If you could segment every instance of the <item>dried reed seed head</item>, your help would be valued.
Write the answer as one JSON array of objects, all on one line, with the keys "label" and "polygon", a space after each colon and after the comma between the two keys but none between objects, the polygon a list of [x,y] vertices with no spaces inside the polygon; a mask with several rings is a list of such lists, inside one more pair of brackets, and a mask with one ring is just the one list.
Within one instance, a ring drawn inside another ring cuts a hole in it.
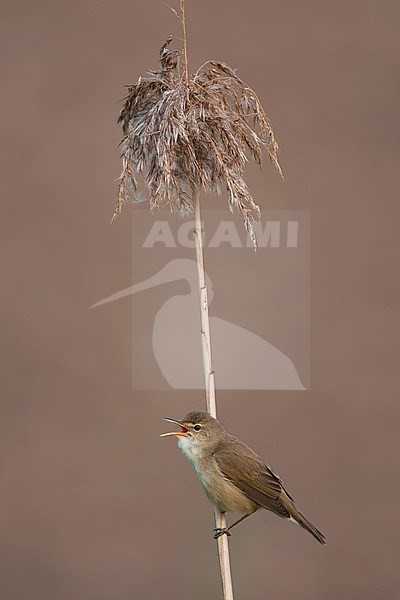
[{"label": "dried reed seed head", "polygon": [[243,217],[245,226],[256,247],[256,239],[252,223],[260,211],[252,197],[243,176],[248,154],[260,165],[263,148],[282,176],[277,156],[278,146],[269,120],[255,92],[242,81],[231,68],[223,63],[212,61],[205,63],[187,82],[180,58],[181,52],[168,50],[172,38],[168,38],[160,50],[161,70],[149,72],[149,77],[139,79],[136,84],[129,86],[118,120],[123,129],[122,152],[123,169],[121,174],[115,215],[121,212],[122,205],[129,200],[141,201],[136,178],[137,173],[142,175],[148,191],[151,210],[165,206],[186,215],[193,210],[192,197],[195,190],[213,191],[220,194],[222,183],[227,187],[230,211],[239,210]]}]

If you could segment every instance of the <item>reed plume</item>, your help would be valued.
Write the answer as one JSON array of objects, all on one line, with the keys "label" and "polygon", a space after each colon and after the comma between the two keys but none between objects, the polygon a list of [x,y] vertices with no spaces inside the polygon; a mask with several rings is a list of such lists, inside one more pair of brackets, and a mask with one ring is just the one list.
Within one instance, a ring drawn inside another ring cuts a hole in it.
[{"label": "reed plume", "polygon": [[173,38],[169,37],[160,50],[160,71],[148,71],[148,76],[129,86],[118,121],[122,126],[124,137],[121,143],[123,168],[119,183],[118,196],[114,217],[121,212],[123,204],[130,201],[143,201],[137,177],[142,176],[152,211],[166,206],[184,216],[194,211],[193,196],[199,191],[220,193],[226,187],[231,212],[241,211],[246,229],[256,247],[256,239],[252,223],[260,214],[260,209],[254,200],[244,179],[244,169],[250,156],[260,165],[263,149],[282,176],[278,158],[278,145],[270,122],[255,92],[240,79],[232,68],[219,61],[208,61],[189,77],[179,51],[168,49]]}]

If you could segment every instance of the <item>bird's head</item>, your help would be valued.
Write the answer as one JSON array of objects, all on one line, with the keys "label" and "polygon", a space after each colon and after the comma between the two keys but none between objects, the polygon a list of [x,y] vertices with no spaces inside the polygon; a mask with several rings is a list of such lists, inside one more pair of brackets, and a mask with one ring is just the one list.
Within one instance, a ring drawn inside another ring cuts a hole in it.
[{"label": "bird's head", "polygon": [[190,450],[192,452],[200,451],[206,448],[210,448],[214,446],[225,432],[218,420],[213,417],[206,411],[192,411],[185,416],[183,420],[177,420],[169,418],[165,418],[166,421],[171,422],[179,426],[181,430],[161,434],[161,437],[172,436],[176,436],[178,440],[178,444],[182,450]]}]

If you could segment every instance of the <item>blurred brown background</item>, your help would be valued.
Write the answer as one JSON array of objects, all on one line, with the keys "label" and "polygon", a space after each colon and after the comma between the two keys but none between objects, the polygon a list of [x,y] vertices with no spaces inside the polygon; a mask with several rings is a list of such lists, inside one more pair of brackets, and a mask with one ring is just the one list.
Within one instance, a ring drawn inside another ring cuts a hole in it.
[{"label": "blurred brown background", "polygon": [[[179,417],[203,404],[202,392],[133,392],[130,379],[131,335],[129,298],[104,311],[89,311],[92,303],[130,284],[130,210],[110,227],[120,163],[116,149],[121,133],[115,122],[124,86],[157,65],[159,46],[170,33],[180,36],[177,20],[161,0],[82,2],[2,2],[3,118],[2,294],[3,412],[1,423],[2,492],[0,597],[4,600],[163,600],[220,598],[220,586],[215,544],[211,538],[212,510],[174,441],[159,438],[163,416]],[[394,122],[398,53],[398,2],[187,1],[192,68],[211,58],[224,60],[258,91],[273,122],[281,147],[285,184],[268,168],[249,171],[251,188],[271,208],[310,209],[311,221],[311,389],[305,392],[219,393],[219,416],[229,430],[248,442],[279,471],[302,510],[327,534],[328,546],[322,549],[308,534],[266,513],[258,513],[235,531],[231,543],[236,599],[389,600],[397,596],[398,506],[398,388],[397,301],[398,283],[397,144]]]}]

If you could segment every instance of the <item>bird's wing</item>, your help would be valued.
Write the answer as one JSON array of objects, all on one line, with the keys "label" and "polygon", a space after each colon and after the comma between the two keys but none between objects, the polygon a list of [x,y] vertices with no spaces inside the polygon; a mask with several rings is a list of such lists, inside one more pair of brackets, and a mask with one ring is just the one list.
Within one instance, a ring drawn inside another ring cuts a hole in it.
[{"label": "bird's wing", "polygon": [[[218,449],[214,452],[214,457],[221,472],[228,479],[248,497],[261,507],[271,511],[282,517],[290,517],[289,508],[286,498],[292,499],[286,491],[281,480],[263,460],[247,446],[238,440],[235,440],[235,448],[230,444],[229,450],[222,447]],[[241,464],[240,471],[238,473],[238,464]]]}]

